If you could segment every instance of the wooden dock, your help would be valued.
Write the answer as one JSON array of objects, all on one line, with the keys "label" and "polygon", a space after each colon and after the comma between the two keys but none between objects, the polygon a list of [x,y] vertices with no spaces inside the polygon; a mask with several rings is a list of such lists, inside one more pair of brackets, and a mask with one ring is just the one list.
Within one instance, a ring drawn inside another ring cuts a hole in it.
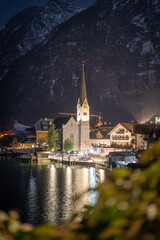
[{"label": "wooden dock", "polygon": [[0,160],[4,161],[8,160],[12,161],[16,161],[24,163],[36,164],[41,163],[50,163],[50,161],[47,154],[43,152],[38,152],[16,151],[9,151],[5,152],[0,152]]},{"label": "wooden dock", "polygon": [[50,161],[54,163],[60,163],[68,165],[84,165],[93,166],[97,168],[105,168],[109,165],[106,164],[97,162],[93,160],[94,161],[90,160],[83,160],[71,158],[69,159],[71,160],[67,159],[63,159],[62,161],[62,158],[50,158]]},{"label": "wooden dock", "polygon": [[22,162],[22,163],[37,164],[47,164],[51,162],[58,163],[60,163],[68,165],[84,165],[93,166],[97,168],[107,168],[108,166],[109,165],[103,162],[97,161],[93,159],[86,159],[88,158],[79,159],[78,157],[68,156],[57,156],[59,157],[50,154],[49,152],[30,152],[25,151],[21,150],[23,151],[17,151],[1,152],[0,155],[0,160],[4,160],[4,161],[8,160]]}]

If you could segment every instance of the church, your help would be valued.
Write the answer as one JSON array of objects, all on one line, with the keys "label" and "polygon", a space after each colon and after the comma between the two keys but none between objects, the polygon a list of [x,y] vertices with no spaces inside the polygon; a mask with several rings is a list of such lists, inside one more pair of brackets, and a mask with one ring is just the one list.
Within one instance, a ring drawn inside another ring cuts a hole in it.
[{"label": "church", "polygon": [[90,147],[90,108],[88,103],[86,86],[85,77],[84,66],[84,62],[82,62],[82,81],[80,93],[80,97],[78,98],[77,107],[77,120],[75,120],[75,118],[73,116],[69,118],[68,122],[62,126],[63,138],[63,143],[68,138],[72,140],[74,144],[74,149],[72,150],[78,150],[84,153],[88,151]]}]

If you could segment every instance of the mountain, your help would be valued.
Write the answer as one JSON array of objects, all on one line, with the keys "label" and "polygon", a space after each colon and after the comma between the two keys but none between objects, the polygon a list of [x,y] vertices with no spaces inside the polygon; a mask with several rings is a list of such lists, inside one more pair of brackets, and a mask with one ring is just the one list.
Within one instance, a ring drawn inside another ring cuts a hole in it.
[{"label": "mountain", "polygon": [[[59,111],[76,112],[76,107],[81,79],[81,61],[85,60],[85,70],[88,98],[91,111],[101,111],[106,121],[112,121],[117,122],[131,120],[144,120],[160,110],[159,102],[160,100],[160,44],[160,2],[157,0],[98,0],[95,4],[87,9],[76,14],[64,22],[54,27],[35,47],[25,53],[12,61],[5,75],[0,82],[1,94],[1,103],[2,116],[22,121],[26,124],[30,123],[40,117],[49,116],[54,117]],[[10,40],[5,38],[6,43],[10,52],[10,57],[14,50],[12,47],[12,34]],[[18,41],[22,35],[26,41],[25,33],[21,30],[17,35]],[[14,22],[12,18],[12,27],[10,27],[10,33],[15,27]],[[10,58],[2,48],[1,54]],[[5,66],[0,70],[3,72],[9,60],[6,60]],[[32,18],[28,17],[25,22],[32,22]],[[4,30],[0,33],[4,35]],[[68,2],[65,0],[61,2]]]},{"label": "mountain", "polygon": [[2,70],[0,73],[0,80],[4,78],[6,74],[9,70],[10,65],[18,58],[24,55],[33,49],[40,45],[43,46],[49,37],[49,34],[53,31],[54,27],[60,24],[68,19],[82,10],[81,8],[77,7],[69,0],[49,0],[45,5],[37,7],[32,7],[25,10],[16,15],[1,29],[0,34],[0,65],[2,66]]}]

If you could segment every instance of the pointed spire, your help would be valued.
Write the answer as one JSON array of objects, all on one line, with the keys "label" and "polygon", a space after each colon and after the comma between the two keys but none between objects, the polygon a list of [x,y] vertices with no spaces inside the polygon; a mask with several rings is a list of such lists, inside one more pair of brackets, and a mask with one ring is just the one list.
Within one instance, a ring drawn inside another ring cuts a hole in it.
[{"label": "pointed spire", "polygon": [[85,80],[84,65],[84,61],[82,61],[82,83],[81,87],[80,100],[81,106],[86,98],[87,101],[87,96],[86,85]]}]

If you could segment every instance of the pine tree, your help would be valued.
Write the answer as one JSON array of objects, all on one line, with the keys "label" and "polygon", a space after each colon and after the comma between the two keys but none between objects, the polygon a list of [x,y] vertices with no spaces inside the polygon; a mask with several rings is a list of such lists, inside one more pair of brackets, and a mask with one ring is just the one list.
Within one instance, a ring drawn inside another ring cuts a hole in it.
[{"label": "pine tree", "polygon": [[55,151],[60,150],[61,146],[60,148],[60,137],[58,132],[56,128],[55,130],[55,124],[53,123],[50,127],[48,133],[48,149],[50,150],[54,149]]},{"label": "pine tree", "polygon": [[65,151],[69,151],[73,150],[74,144],[72,140],[68,138],[64,141],[64,149]]}]

